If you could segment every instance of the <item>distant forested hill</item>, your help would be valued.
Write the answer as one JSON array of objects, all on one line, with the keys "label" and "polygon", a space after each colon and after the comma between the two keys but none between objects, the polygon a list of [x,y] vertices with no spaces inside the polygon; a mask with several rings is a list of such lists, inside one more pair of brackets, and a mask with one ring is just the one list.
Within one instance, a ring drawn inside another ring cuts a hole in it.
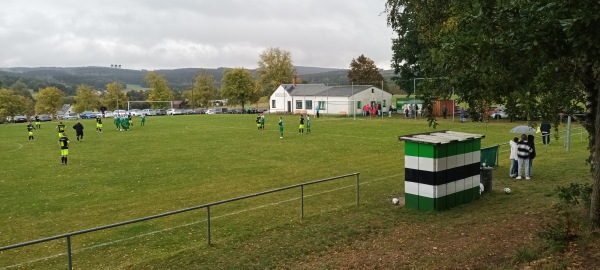
[{"label": "distant forested hill", "polygon": [[[117,69],[109,67],[39,67],[31,68],[15,67],[13,68],[4,68],[0,69],[0,87],[8,88],[13,84],[18,81],[25,83],[31,89],[37,92],[39,88],[44,88],[48,86],[56,86],[68,95],[74,95],[78,85],[83,84],[89,85],[97,89],[105,89],[107,84],[116,81],[126,84],[139,85],[143,87],[148,87],[144,79],[148,70]],[[181,68],[183,69],[157,70],[154,71],[163,75],[173,90],[178,91],[186,90],[191,88],[193,79],[199,72],[203,71],[213,76],[217,84],[221,82],[225,68],[210,69],[192,68]],[[348,69],[341,69],[295,66],[297,75],[305,83],[321,83],[329,85],[333,85],[348,84],[347,73]],[[381,72],[388,80],[387,71]]]}]

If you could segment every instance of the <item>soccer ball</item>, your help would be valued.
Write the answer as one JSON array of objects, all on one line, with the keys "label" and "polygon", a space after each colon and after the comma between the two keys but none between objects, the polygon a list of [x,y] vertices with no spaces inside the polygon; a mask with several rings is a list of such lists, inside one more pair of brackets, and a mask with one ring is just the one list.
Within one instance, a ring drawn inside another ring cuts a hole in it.
[{"label": "soccer ball", "polygon": [[505,194],[510,194],[511,193],[511,189],[507,187],[506,186],[503,190]]},{"label": "soccer ball", "polygon": [[399,199],[397,198],[393,198],[392,201],[393,204],[396,205],[399,203]]}]

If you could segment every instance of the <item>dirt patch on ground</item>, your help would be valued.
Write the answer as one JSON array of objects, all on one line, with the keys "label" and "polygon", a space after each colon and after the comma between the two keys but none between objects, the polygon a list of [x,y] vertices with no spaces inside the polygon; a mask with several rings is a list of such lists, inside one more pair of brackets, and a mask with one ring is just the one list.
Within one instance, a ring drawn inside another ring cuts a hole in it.
[{"label": "dirt patch on ground", "polygon": [[[431,224],[425,222],[395,225],[378,233],[366,241],[356,241],[351,244],[317,256],[308,257],[304,262],[292,266],[288,265],[282,268],[307,269],[491,269],[500,268],[531,269],[548,269],[558,265],[571,269],[594,269],[599,261],[598,249],[588,247],[583,251],[575,244],[571,244],[565,254],[557,255],[545,258],[535,252],[541,241],[537,234],[546,223],[543,213],[516,215],[509,218],[481,220],[474,220],[458,227],[454,224],[447,227],[440,226],[439,223]],[[527,256],[541,256],[531,262],[527,262]]]}]

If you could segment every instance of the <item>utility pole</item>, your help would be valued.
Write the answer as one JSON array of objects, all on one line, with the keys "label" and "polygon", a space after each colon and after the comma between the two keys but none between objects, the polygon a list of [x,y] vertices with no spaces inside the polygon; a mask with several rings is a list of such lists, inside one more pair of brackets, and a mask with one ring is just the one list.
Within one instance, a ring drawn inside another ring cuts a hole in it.
[{"label": "utility pole", "polygon": [[[111,68],[114,68],[114,77],[115,83],[118,83],[117,76],[117,70],[121,68],[121,65],[119,64],[111,64]],[[119,91],[117,91],[116,104],[116,109],[118,112],[119,108]],[[118,114],[117,117],[119,117]]]}]

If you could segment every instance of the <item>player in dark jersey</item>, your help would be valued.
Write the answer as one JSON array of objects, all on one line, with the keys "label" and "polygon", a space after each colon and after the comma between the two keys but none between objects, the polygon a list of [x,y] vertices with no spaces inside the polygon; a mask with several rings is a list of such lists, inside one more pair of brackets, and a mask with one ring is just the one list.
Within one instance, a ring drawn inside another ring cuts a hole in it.
[{"label": "player in dark jersey", "polygon": [[36,129],[31,122],[27,125],[28,135],[29,135],[28,140],[31,141],[35,141],[33,134],[33,130],[37,130]]},{"label": "player in dark jersey", "polygon": [[83,132],[84,128],[80,121],[77,121],[77,125],[76,123],[73,127],[76,131],[76,137],[78,142],[82,142],[84,134]]},{"label": "player in dark jersey", "polygon": [[68,156],[69,140],[66,132],[63,132],[61,137],[59,140],[59,144],[61,151],[61,164],[66,165],[67,165],[68,160]]},{"label": "player in dark jersey", "polygon": [[65,125],[61,122],[59,122],[58,126],[57,124],[57,129],[59,138],[63,136],[63,134],[66,130],[66,129]]},{"label": "player in dark jersey", "polygon": [[299,124],[300,122],[299,129],[299,134],[303,134],[304,132],[304,119],[303,115],[300,115],[300,119]]},{"label": "player in dark jersey", "polygon": [[36,115],[35,118],[35,126],[37,129],[41,128],[41,122],[38,115]]},{"label": "player in dark jersey", "polygon": [[102,119],[100,115],[98,115],[96,119],[96,131],[98,132],[102,132],[102,128],[103,124],[102,123]]},{"label": "player in dark jersey", "polygon": [[261,130],[260,117],[261,116],[257,116],[256,121],[256,125],[259,131]]}]

